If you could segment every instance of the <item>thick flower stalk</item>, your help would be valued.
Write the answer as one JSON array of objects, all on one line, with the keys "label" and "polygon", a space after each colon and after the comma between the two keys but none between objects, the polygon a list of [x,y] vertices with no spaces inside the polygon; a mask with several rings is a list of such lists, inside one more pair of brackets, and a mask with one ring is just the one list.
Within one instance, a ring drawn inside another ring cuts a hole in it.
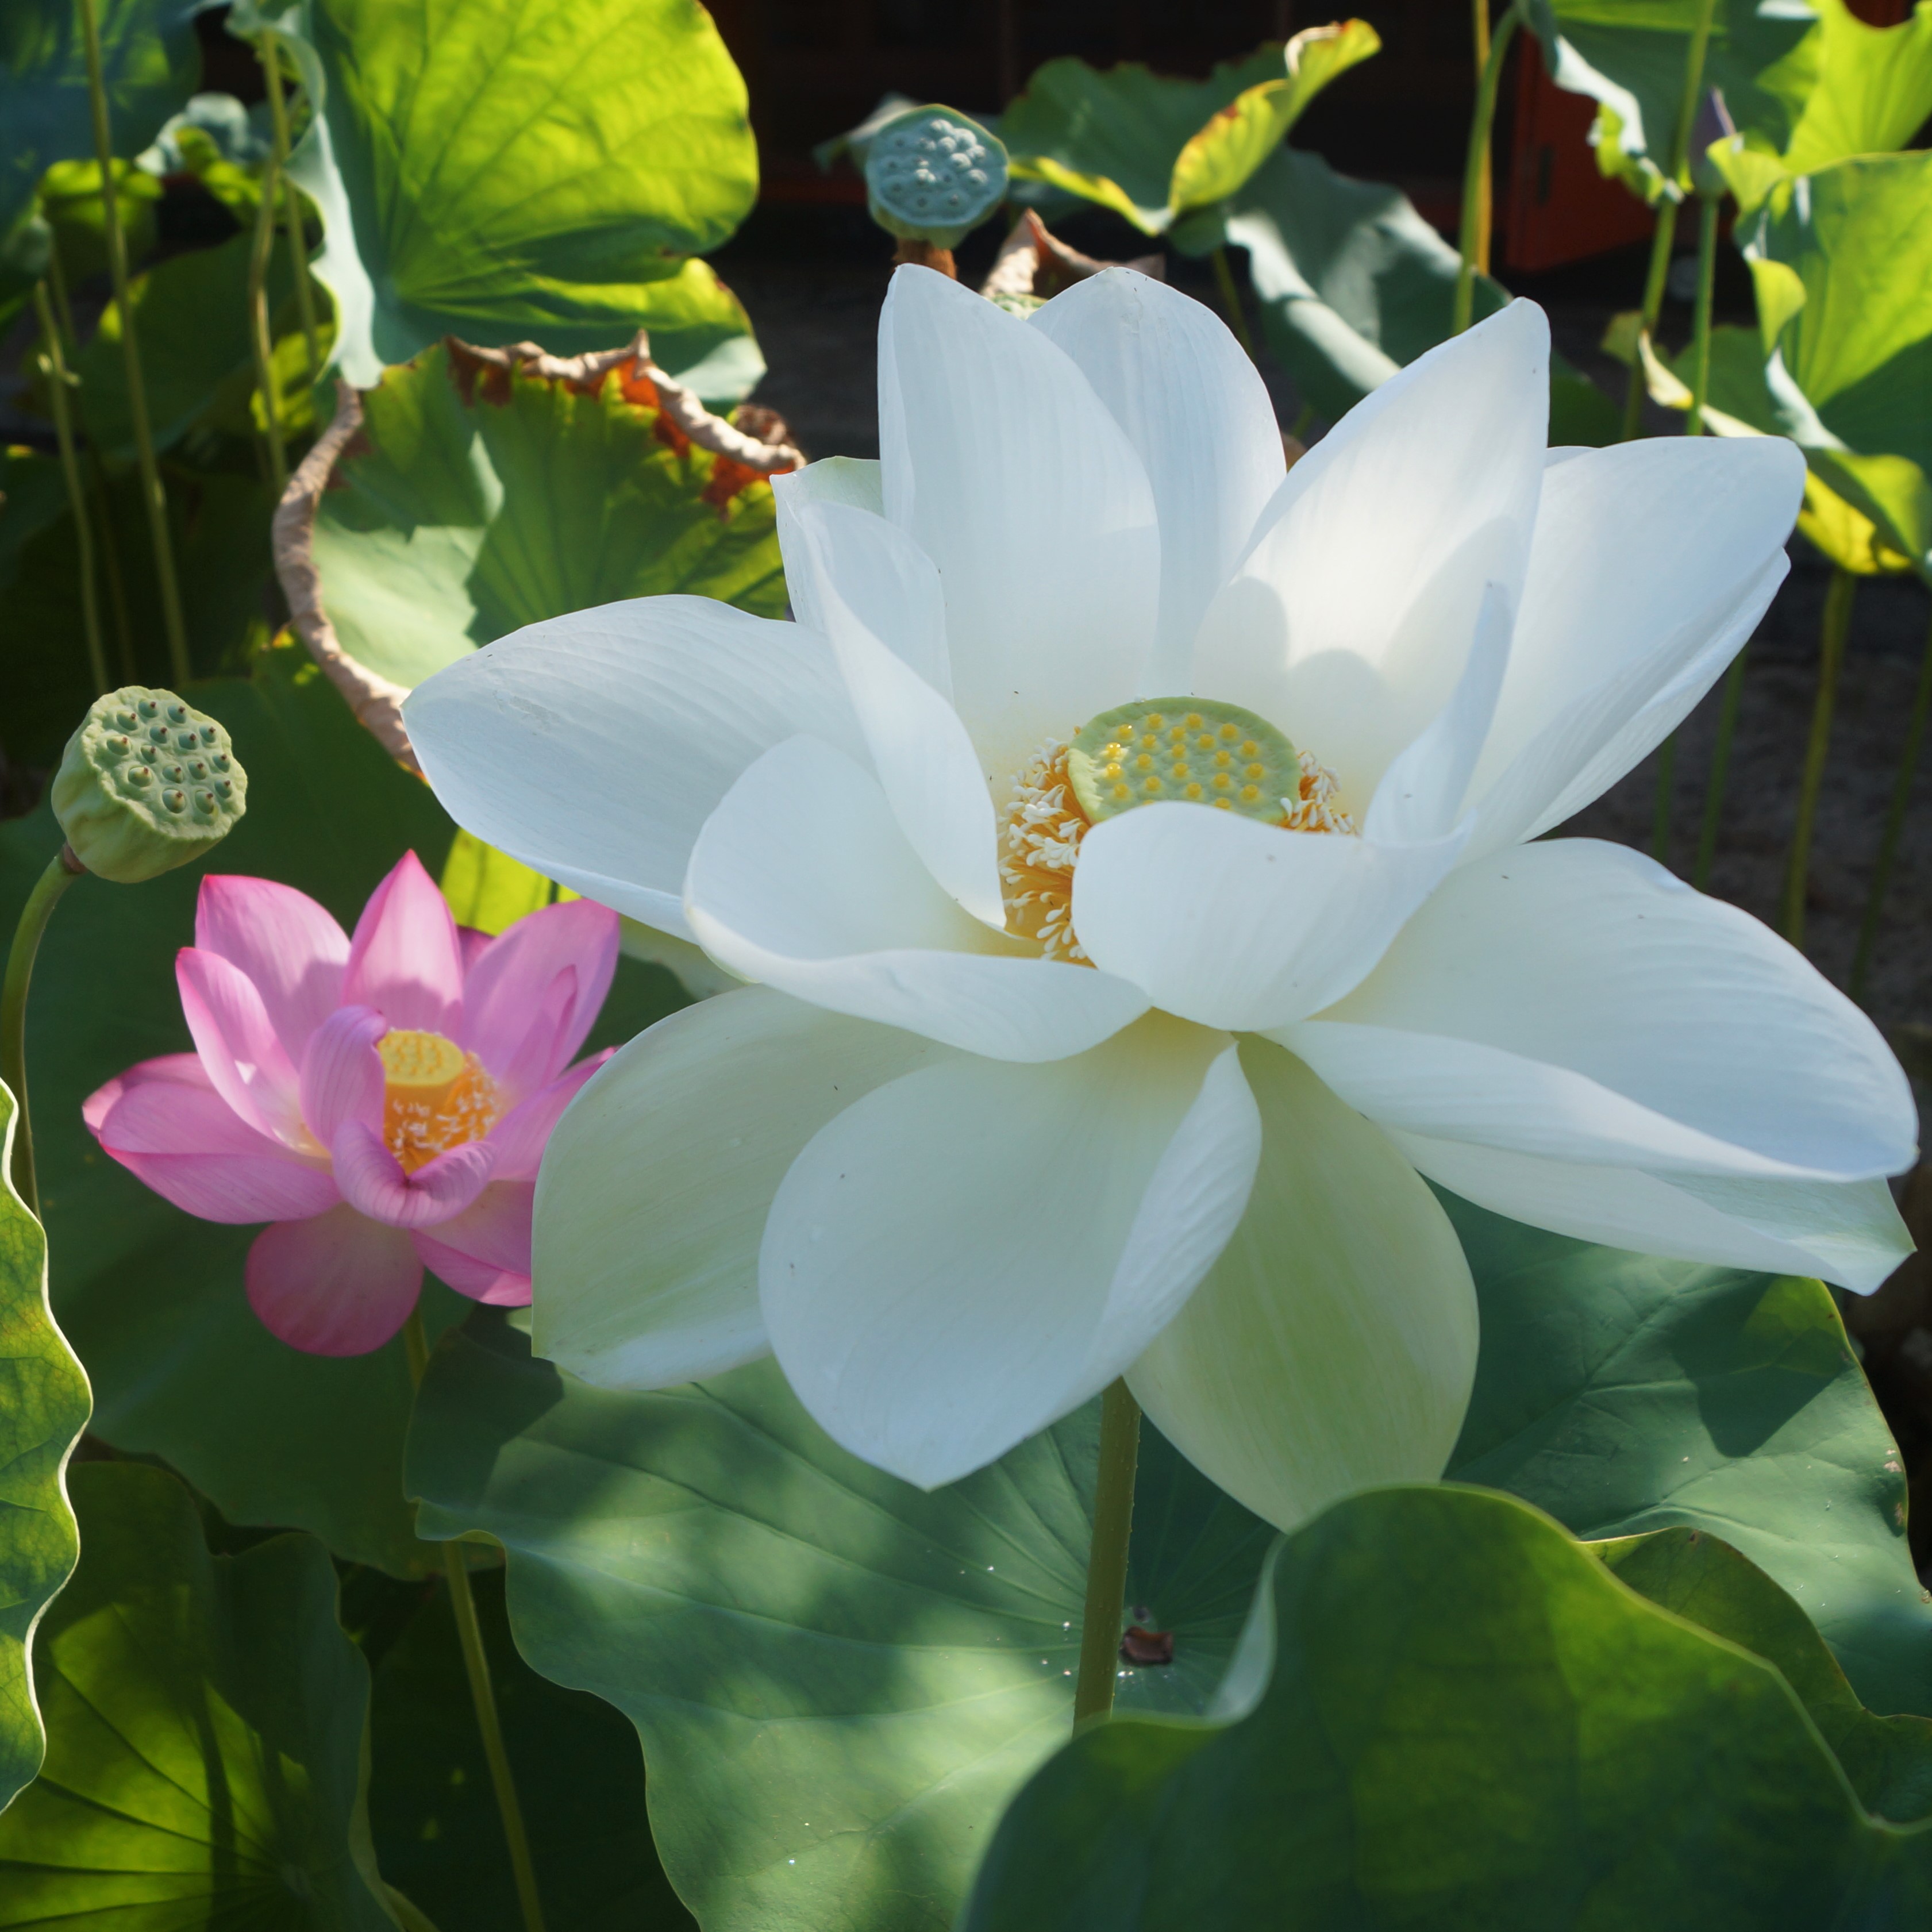
[{"label": "thick flower stalk", "polygon": [[425,1265],[458,1292],[494,1305],[529,1303],[533,1186],[547,1139],[569,1101],[608,1054],[571,1063],[597,1016],[615,969],[619,920],[604,906],[577,901],[533,913],[496,938],[458,928],[436,885],[411,853],[372,896],[351,938],[320,905],[292,888],[261,878],[212,875],[201,884],[194,945],[178,954],[177,980],[195,1052],[143,1061],[89,1096],[83,1115],[104,1151],[188,1214],[218,1222],[270,1222],[250,1246],[245,1274],[250,1304],[271,1331],[297,1348],[327,1355],[364,1354],[389,1340],[414,1310]]},{"label": "thick flower stalk", "polygon": [[675,1384],[773,1352],[806,1407],[848,1449],[927,1486],[977,1468],[1122,1376],[1162,1431],[1237,1498],[1282,1524],[1364,1483],[1439,1474],[1466,1408],[1478,1346],[1474,1287],[1451,1224],[1423,1177],[1526,1222],[1647,1252],[1877,1284],[1909,1245],[1882,1178],[1912,1160],[1916,1120],[1905,1078],[1868,1021],[1764,926],[1619,846],[1540,838],[1651,752],[1721,674],[1782,580],[1804,466],[1780,440],[1660,439],[1602,451],[1546,448],[1548,328],[1523,302],[1423,357],[1370,396],[1290,472],[1261,380],[1209,310],[1130,271],[1103,273],[1021,320],[924,270],[899,270],[881,319],[880,463],[826,460],[776,482],[793,625],[677,596],[585,610],[505,638],[418,687],[406,718],[426,774],[460,823],[583,892],[702,947],[746,985],[668,1019],[624,1049],[564,1118],[542,1170],[535,1215],[535,1344],[582,1378],[616,1388]]}]

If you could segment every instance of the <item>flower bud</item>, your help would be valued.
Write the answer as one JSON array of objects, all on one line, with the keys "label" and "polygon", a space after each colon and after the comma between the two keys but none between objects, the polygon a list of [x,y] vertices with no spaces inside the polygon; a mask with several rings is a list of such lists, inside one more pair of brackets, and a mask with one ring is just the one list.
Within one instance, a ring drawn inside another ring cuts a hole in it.
[{"label": "flower bud", "polygon": [[871,217],[890,233],[951,249],[995,211],[1006,196],[1008,175],[1006,152],[998,139],[964,115],[941,106],[911,108],[884,124],[870,139],[865,166]]},{"label": "flower bud", "polygon": [[130,686],[98,698],[66,746],[52,790],[53,808],[70,847],[87,870],[118,883],[138,883],[190,862],[212,849],[244,813],[247,781],[224,726],[166,691]]}]

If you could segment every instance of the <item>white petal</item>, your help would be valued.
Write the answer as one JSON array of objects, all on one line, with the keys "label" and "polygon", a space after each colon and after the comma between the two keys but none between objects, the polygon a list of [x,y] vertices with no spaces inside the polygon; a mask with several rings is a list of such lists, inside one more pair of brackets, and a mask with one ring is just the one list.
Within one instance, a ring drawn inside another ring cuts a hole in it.
[{"label": "white petal", "polygon": [[780,740],[808,730],[862,758],[865,748],[829,644],[805,627],[752,617],[709,598],[676,595],[614,604],[530,626],[478,650],[420,685],[406,701],[404,718],[426,776],[452,818],[475,835],[572,889],[658,928],[688,938],[680,903],[691,848],[704,820],[746,766]]},{"label": "white petal", "polygon": [[1813,1274],[1858,1292],[1871,1292],[1912,1252],[1913,1244],[1882,1180],[1838,1183],[1738,1180],[1574,1164],[1396,1132],[1390,1137],[1421,1172],[1447,1189],[1495,1212],[1569,1236],[1660,1257],[1783,1274]]},{"label": "white petal", "polygon": [[1351,835],[1289,832],[1202,806],[1171,802],[1131,809],[1094,827],[1083,841],[1075,877],[1073,924],[1088,953],[1103,969],[1141,986],[1156,1006],[1204,1024],[1244,1031],[1281,1025],[1331,1004],[1366,974],[1405,922],[1452,866],[1460,844],[1457,835],[1417,846],[1387,845]]},{"label": "white petal", "polygon": [[1473,1282],[1453,1226],[1427,1187],[1382,1133],[1344,1106],[1290,1055],[1263,1042],[1244,1042],[1240,1056],[1263,1122],[1262,1159],[1246,1216],[1202,1287],[1129,1372],[1129,1386],[1162,1434],[1222,1489],[1285,1530],[1353,1490],[1379,1482],[1432,1480],[1440,1475],[1459,1433],[1474,1381],[1479,1325]]},{"label": "white petal", "polygon": [[670,1016],[626,1046],[587,1085],[555,1129],[537,1186],[533,1240],[533,1346],[585,1382],[616,1388],[662,1388],[721,1372],[767,1352],[758,1294],[758,1253],[771,1201],[787,1168],[813,1134],[856,1099],[912,1070],[947,1057],[947,1051],[911,1034],[832,1016],[766,989],[743,988]]},{"label": "white petal", "polygon": [[831,1010],[908,1029],[968,1051],[1004,1060],[1046,1060],[1084,1052],[1141,1015],[1148,1002],[1134,986],[1089,968],[1046,962],[972,918],[940,889],[904,838],[878,782],[841,752],[803,736],[774,747],[746,772],[706,823],[692,853],[686,885],[686,917],[700,944],[726,969]]},{"label": "white petal", "polygon": [[1046,334],[933,271],[904,266],[892,276],[879,333],[880,422],[885,512],[936,564],[944,588],[953,695],[988,770],[1004,781],[1048,737],[1066,739],[1090,717],[1138,692],[1154,636],[1160,586],[1160,542],[1153,496],[1138,456],[1078,368]]},{"label": "white petal", "polygon": [[[1546,472],[1508,676],[1474,787],[1480,798],[1556,724],[1564,728],[1540,760],[1546,791],[1523,824],[1540,819],[1558,790],[1721,634],[1742,642],[1784,572],[1784,547],[1802,497],[1802,455],[1782,439],[1648,438],[1586,454]],[[1589,742],[1579,742],[1574,713],[1588,694]]]},{"label": "white petal", "polygon": [[[974,743],[946,696],[944,602],[935,568],[903,532],[866,512],[838,505],[808,505],[792,515],[790,549],[814,584],[814,619],[831,642],[880,784],[906,838],[938,882],[971,914],[998,930],[1006,925],[992,800]],[[788,582],[801,580],[788,562]]]},{"label": "white petal", "polygon": [[1153,490],[1160,530],[1161,582],[1156,637],[1143,695],[1184,694],[1190,690],[1192,640],[1207,608],[1243,555],[1258,518],[1286,475],[1282,440],[1270,398],[1256,367],[1219,317],[1202,303],[1130,268],[1113,268],[1073,285],[1032,315],[1030,325],[1057,344],[1080,368],[1142,459]]},{"label": "white petal", "polygon": [[1364,810],[1387,766],[1442,709],[1462,669],[1486,584],[1499,584],[1514,605],[1525,572],[1542,478],[1547,409],[1548,328],[1540,309],[1520,301],[1474,328],[1428,352],[1363,400],[1291,471],[1262,519],[1253,548],[1208,610],[1196,643],[1192,690],[1254,709],[1336,772],[1351,809]]},{"label": "white petal", "polygon": [[[1406,1131],[1618,1166],[1848,1180],[1900,1172],[1914,1160],[1916,1114],[1906,1078],[1870,1022],[1787,944],[1738,908],[1698,896],[1648,859],[1619,845],[1559,839],[1520,848],[1456,872],[1410,922],[1374,974],[1346,999],[1294,1034],[1293,1044],[1352,1105]],[[1403,1036],[1365,1051],[1366,1036],[1380,1028]],[[1656,1124],[1646,1144],[1644,1112]]]},{"label": "white petal", "polygon": [[1447,836],[1455,830],[1462,814],[1462,802],[1492,720],[1510,651],[1511,611],[1502,586],[1492,584],[1486,587],[1466,664],[1448,700],[1432,722],[1389,766],[1378,784],[1364,822],[1364,833],[1376,841],[1412,844]]},{"label": "white petal", "polygon": [[[850,500],[855,492],[825,486],[818,475],[835,464],[858,465],[854,459],[826,459],[804,470],[772,478],[788,596],[797,620],[829,636],[826,598],[833,594],[854,617],[950,703],[952,686],[945,633],[944,599],[935,567],[909,537],[884,520],[876,504]],[[878,464],[866,464],[876,498]],[[817,524],[818,541],[807,540],[804,524]]]},{"label": "white petal", "polygon": [[760,1268],[762,1306],[772,1348],[800,1398],[829,1433],[857,1456],[927,1488],[964,1476],[1078,1406],[1122,1371],[1192,1292],[1240,1217],[1259,1153],[1259,1122],[1226,1036],[1153,1017],[1089,1054],[1047,1066],[1018,1067],[962,1057],[906,1076],[860,1100],[820,1132],[785,1175],[768,1220]]}]

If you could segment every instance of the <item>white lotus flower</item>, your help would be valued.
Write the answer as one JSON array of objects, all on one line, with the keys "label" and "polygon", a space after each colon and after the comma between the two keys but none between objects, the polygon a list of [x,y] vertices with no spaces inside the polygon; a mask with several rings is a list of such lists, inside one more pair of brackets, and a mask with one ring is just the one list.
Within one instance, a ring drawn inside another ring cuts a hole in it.
[{"label": "white lotus flower", "polygon": [[924,268],[897,272],[880,340],[881,460],[821,462],[777,484],[794,626],[684,596],[640,600],[530,626],[418,688],[406,714],[424,770],[460,824],[583,893],[702,947],[749,985],[680,1012],[632,1043],[589,1084],[552,1139],[535,1210],[536,1346],[584,1379],[623,1388],[679,1384],[773,1352],[812,1414],[857,1455],[928,1486],[981,1466],[1123,1375],[1162,1432],[1237,1498],[1284,1525],[1363,1482],[1438,1474],[1466,1406],[1478,1341],[1472,1282],[1451,1226],[1421,1176],[1522,1221],[1660,1254],[1876,1284],[1909,1246],[1882,1179],[1914,1156],[1908,1087],[1870,1022],[1766,928],[1623,848],[1581,840],[1530,843],[1626,772],[1688,713],[1748,637],[1783,576],[1804,464],[1784,440],[1657,440],[1600,451],[1546,450],[1547,325],[1521,302],[1390,380],[1287,474],[1268,397],[1218,320],[1196,303],[1129,271],[1108,271],[1020,320]]}]

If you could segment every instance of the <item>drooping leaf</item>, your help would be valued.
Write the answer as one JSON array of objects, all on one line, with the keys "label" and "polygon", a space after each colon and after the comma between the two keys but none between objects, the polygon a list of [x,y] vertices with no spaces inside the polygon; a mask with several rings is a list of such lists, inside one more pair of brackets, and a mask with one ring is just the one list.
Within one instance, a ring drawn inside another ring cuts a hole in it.
[{"label": "drooping leaf", "polygon": [[279,1537],[232,1558],[211,1556],[193,1498],[174,1476],[151,1467],[91,1464],[75,1471],[72,1483],[84,1547],[74,1580],[40,1626],[35,1657],[50,1732],[45,1769],[0,1820],[0,1927],[158,1932],[217,1924],[241,1932],[386,1932],[394,1924],[369,1846],[364,1786],[368,1670],[336,1620],[336,1576],[323,1549],[308,1536]]},{"label": "drooping leaf", "polygon": [[[97,1433],[118,1448],[160,1454],[211,1496],[231,1522],[308,1528],[341,1554],[404,1574],[422,1564],[400,1475],[411,1388],[400,1340],[368,1356],[334,1359],[301,1354],[276,1340],[255,1318],[243,1294],[242,1263],[256,1229],[196,1221],[170,1206],[100,1152],[80,1118],[86,1096],[139,1060],[190,1048],[174,981],[174,953],[192,940],[200,866],[130,887],[85,878],[68,891],[43,944],[28,1012],[28,1042],[43,1208],[51,1232],[53,1306],[94,1382]],[[406,849],[440,868],[454,830],[427,787],[388,760],[299,648],[262,652],[250,678],[198,681],[183,694],[226,725],[250,778],[249,812],[211,862],[216,870],[277,878],[309,893],[351,927],[369,894]],[[27,890],[60,839],[46,805],[28,818],[0,824],[0,920],[9,931]],[[662,970],[624,962],[592,1046],[626,1038],[683,998]],[[433,1333],[470,1305],[430,1282],[423,1310]]]},{"label": "drooping leaf", "polygon": [[1896,1822],[1917,1822],[1932,1814],[1932,1720],[1920,1716],[1877,1717],[1862,1707],[1828,1647],[1791,1597],[1731,1546],[1706,1532],[1685,1528],[1656,1532],[1592,1545],[1594,1552],[1619,1580],[1654,1602],[1774,1664],[1801,1701],[1868,1812]]},{"label": "drooping leaf", "polygon": [[[1398,189],[1340,175],[1318,156],[1284,147],[1259,170],[1236,199],[1226,225],[1228,240],[1248,250],[1251,282],[1262,304],[1262,328],[1270,349],[1292,375],[1302,397],[1332,422],[1396,370],[1449,335],[1459,257]],[[1552,356],[1550,443],[1599,445],[1616,440],[1620,422],[1610,398],[1558,356]],[[1506,304],[1508,293],[1490,277],[1477,278],[1474,316],[1479,320]]]},{"label": "drooping leaf", "polygon": [[[1046,62],[1000,118],[999,128],[1016,179],[1037,181],[1114,210],[1148,235],[1166,234],[1190,214],[1211,210],[1238,191],[1274,151],[1323,86],[1378,50],[1380,40],[1368,22],[1353,20],[1304,32],[1286,46],[1269,42],[1239,62],[1218,64],[1204,82],[1156,75],[1140,63],[1126,62],[1103,73],[1071,56]],[[1216,218],[1174,235],[1186,253],[1204,253],[1222,240]]]},{"label": "drooping leaf", "polygon": [[326,607],[344,648],[382,676],[408,687],[470,650],[526,623],[622,598],[680,591],[714,597],[766,616],[783,614],[784,592],[770,484],[688,442],[659,407],[650,383],[610,371],[595,388],[480,365],[460,350],[440,345],[385,376],[365,400],[365,448],[340,461],[317,514],[313,543]]},{"label": "drooping leaf", "polygon": [[1818,1282],[1646,1258],[1522,1226],[1444,1194],[1482,1297],[1483,1345],[1469,1414],[1447,1473],[1455,1480],[1508,1490],[1546,1510],[1578,1535],[1600,1540],[1680,1524],[1704,1529],[1734,1545],[1793,1598],[1828,1642],[1861,1700],[1877,1712],[1932,1714],[1932,1610],[1914,1572],[1906,1537],[1906,1483],[1899,1457],[1827,1292]]},{"label": "drooping leaf", "polygon": [[76,1528],[63,1483],[66,1458],[87,1423],[90,1405],[86,1378],[54,1321],[46,1299],[45,1236],[15,1190],[10,1174],[16,1118],[13,1096],[0,1085],[0,1469],[6,1472],[0,1486],[0,1808],[4,1808],[38,1772],[44,1741],[27,1653],[34,1624],[70,1574],[77,1552]]},{"label": "drooping leaf", "polygon": [[477,1],[455,9],[417,0],[267,0],[235,8],[231,30],[253,35],[268,27],[286,38],[316,116],[293,157],[290,173],[320,208],[327,231],[316,272],[334,293],[341,321],[337,355],[343,373],[360,388],[448,333],[495,346],[532,338],[559,355],[605,347],[658,320],[688,328],[709,286],[704,274],[680,278],[688,258],[722,244],[752,205],[758,176],[743,84],[706,12],[686,0]]},{"label": "drooping leaf", "polygon": [[[531,1840],[532,1864],[548,1922],[572,1932],[692,1932],[692,1924],[660,1868],[645,1813],[645,1780],[637,1731],[622,1714],[595,1697],[553,1684],[526,1665],[514,1648],[503,1605],[502,1571],[476,1572],[471,1584],[509,1758]],[[472,1932],[522,1932],[522,1922],[448,1595],[436,1590],[376,1665],[371,1724],[370,1823],[384,1878],[448,1927]]]},{"label": "drooping leaf", "polygon": [[[810,1422],[770,1361],[691,1388],[632,1396],[594,1390],[532,1358],[520,1335],[478,1322],[446,1339],[430,1364],[411,1440],[410,1480],[425,1535],[484,1529],[509,1550],[509,1611],[520,1648],[547,1676],[603,1696],[634,1720],[644,1738],[656,1839],[672,1882],[709,1932],[784,1924],[865,1924],[870,1932],[949,1926],[999,1807],[1069,1726],[1086,1564],[1096,1423],[1085,1410],[965,1482],[926,1495],[848,1456]],[[1121,1697],[1140,1708],[1200,1710],[1228,1659],[1269,1531],[1195,1473],[1146,1430],[1128,1603],[1175,1639],[1173,1664],[1124,1671]]]},{"label": "drooping leaf", "polygon": [[[41,177],[56,162],[95,155],[86,70],[78,10],[66,0],[10,0],[0,13],[0,241],[30,217]],[[151,143],[160,127],[193,93],[200,67],[189,0],[98,0],[96,8],[114,153],[129,160]]]},{"label": "drooping leaf", "polygon": [[1128,1932],[1184,1924],[1202,1932],[1244,1932],[1256,1924],[1543,1932],[1552,1925],[1644,1926],[1648,1932],[1751,1932],[1769,1926],[1906,1925],[1932,1910],[1932,1829],[1898,1830],[1869,1816],[1791,1688],[1771,1665],[1643,1601],[1544,1518],[1508,1498],[1448,1488],[1371,1491],[1339,1504],[1282,1542],[1269,1562],[1235,1669],[1209,1722],[1116,1720],[1066,1744],[1018,1797],[994,1837],[962,1932]]}]

